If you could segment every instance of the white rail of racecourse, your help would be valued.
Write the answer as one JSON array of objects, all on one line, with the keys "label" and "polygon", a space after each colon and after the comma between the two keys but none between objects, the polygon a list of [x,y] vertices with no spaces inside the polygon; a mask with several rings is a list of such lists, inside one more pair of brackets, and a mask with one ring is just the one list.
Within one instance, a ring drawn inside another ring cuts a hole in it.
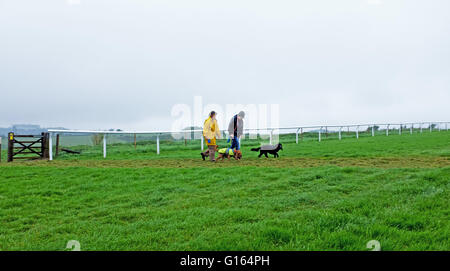
[{"label": "white rail of racecourse", "polygon": [[[357,140],[359,137],[359,127],[367,127],[371,128],[372,136],[375,136],[375,127],[385,126],[386,136],[388,136],[390,128],[394,130],[397,126],[400,136],[402,133],[402,128],[405,126],[409,126],[410,133],[412,134],[415,127],[419,129],[422,134],[424,125],[429,125],[430,132],[432,132],[434,124],[439,131],[442,129],[441,125],[445,125],[443,129],[448,130],[450,122],[444,122],[427,122],[405,123],[364,124],[344,125],[328,125],[306,126],[289,127],[267,128],[244,129],[244,131],[252,131],[256,132],[263,131],[268,131],[269,133],[270,144],[272,144],[273,135],[275,131],[288,130],[296,130],[296,142],[298,145],[299,133],[302,134],[305,129],[319,129],[313,132],[318,133],[318,140],[320,143],[322,134],[324,131],[328,131],[328,128],[339,128],[338,133],[339,140],[342,140],[342,129],[345,128],[349,129],[353,127]],[[152,134],[156,135],[156,145],[157,154],[160,155],[160,143],[159,136],[165,134],[171,134],[175,133],[177,134],[197,132],[202,132],[202,130],[163,131],[106,131],[84,130],[73,130],[49,129],[49,160],[53,160],[53,156],[52,135],[55,134],[74,133],[87,134],[103,134],[103,157],[106,158],[107,150],[107,144],[106,135],[111,134]],[[201,150],[204,150],[204,138],[201,136]]]}]

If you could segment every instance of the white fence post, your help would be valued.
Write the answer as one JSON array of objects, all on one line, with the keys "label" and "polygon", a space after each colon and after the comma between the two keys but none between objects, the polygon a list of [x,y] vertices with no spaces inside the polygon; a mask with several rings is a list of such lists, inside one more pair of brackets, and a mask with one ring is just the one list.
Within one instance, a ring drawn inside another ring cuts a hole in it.
[{"label": "white fence post", "polygon": [[388,123],[386,130],[386,136],[390,135],[389,134],[389,126],[390,126]]},{"label": "white fence post", "polygon": [[356,129],[356,138],[359,139],[359,126],[357,126]]},{"label": "white fence post", "polygon": [[270,143],[272,146],[273,134],[273,128],[270,132]]},{"label": "white fence post", "polygon": [[402,124],[400,124],[399,129],[399,135],[403,134],[402,133]]},{"label": "white fence post", "polygon": [[53,148],[52,139],[52,133],[49,133],[49,160],[52,161],[53,159],[53,150],[52,146]]},{"label": "white fence post", "polygon": [[298,137],[299,129],[297,129],[296,132],[296,144],[298,144]]},{"label": "white fence post", "polygon": [[318,137],[318,141],[321,142],[321,133],[322,127],[320,127]]},{"label": "white fence post", "polygon": [[374,133],[374,126],[376,125],[373,125],[371,131],[372,129],[372,136],[373,138],[375,134]]},{"label": "white fence post", "polygon": [[204,138],[205,137],[201,136],[201,151],[205,150],[204,149]]},{"label": "white fence post", "polygon": [[157,143],[156,141],[157,145],[156,143],[157,147],[157,155],[161,154],[160,153],[160,145],[159,134],[157,134]]},{"label": "white fence post", "polygon": [[339,127],[339,140],[343,139],[342,138],[341,134],[342,128],[343,127]]},{"label": "white fence post", "polygon": [[413,134],[413,128],[414,124],[412,123],[410,127],[410,134]]},{"label": "white fence post", "polygon": [[103,135],[103,156],[105,159],[107,154],[106,143],[106,136],[108,135],[104,134]]}]

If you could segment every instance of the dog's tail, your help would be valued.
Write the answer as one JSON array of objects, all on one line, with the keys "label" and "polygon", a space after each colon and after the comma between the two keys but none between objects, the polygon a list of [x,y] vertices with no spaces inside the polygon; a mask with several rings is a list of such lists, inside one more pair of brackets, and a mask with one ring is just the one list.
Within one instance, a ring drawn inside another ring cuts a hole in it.
[{"label": "dog's tail", "polygon": [[255,152],[260,151],[261,148],[259,147],[257,148],[252,148],[251,151],[257,151]]}]

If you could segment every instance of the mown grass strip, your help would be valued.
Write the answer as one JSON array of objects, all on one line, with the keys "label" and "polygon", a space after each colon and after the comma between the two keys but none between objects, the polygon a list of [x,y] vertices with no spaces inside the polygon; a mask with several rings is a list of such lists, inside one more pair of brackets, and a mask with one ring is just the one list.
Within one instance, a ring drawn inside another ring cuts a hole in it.
[{"label": "mown grass strip", "polygon": [[351,158],[330,158],[326,157],[322,158],[280,158],[276,159],[272,158],[267,159],[263,158],[257,159],[253,158],[245,159],[238,161],[232,159],[213,163],[199,159],[181,159],[163,158],[156,160],[71,160],[54,161],[50,162],[46,161],[31,161],[4,165],[4,167],[55,167],[59,168],[74,167],[105,168],[204,168],[241,167],[264,167],[287,168],[306,168],[322,166],[356,167],[373,168],[435,168],[450,167],[450,157],[442,157],[413,156],[409,157],[373,157]]}]

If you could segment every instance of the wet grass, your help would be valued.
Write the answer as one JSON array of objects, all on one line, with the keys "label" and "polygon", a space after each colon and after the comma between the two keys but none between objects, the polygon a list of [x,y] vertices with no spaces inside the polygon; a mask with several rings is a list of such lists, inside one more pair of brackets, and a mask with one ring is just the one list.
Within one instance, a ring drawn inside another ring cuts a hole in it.
[{"label": "wet grass", "polygon": [[306,141],[298,145],[287,140],[280,159],[256,159],[256,153],[247,150],[260,143],[250,141],[244,145],[244,159],[240,161],[227,161],[215,164],[201,161],[197,145],[163,144],[160,157],[155,154],[152,144],[139,146],[136,151],[129,145],[114,145],[109,148],[107,159],[101,158],[101,151],[94,148],[84,150],[81,156],[64,155],[53,161],[0,163],[0,250],[64,250],[68,240],[80,240],[82,250],[366,250],[366,242],[374,239],[380,241],[382,250],[450,250],[449,198],[450,172],[449,158],[450,134],[442,131],[429,134],[410,135],[325,141],[321,142]]},{"label": "wet grass", "polygon": [[80,240],[83,250],[364,250],[367,242],[373,239],[380,240],[383,250],[446,250],[450,249],[448,216],[450,168],[434,169],[371,169],[330,167],[277,169],[248,167],[240,169],[232,168],[165,169],[161,168],[73,168],[58,170],[50,167],[2,168],[0,191],[0,250],[62,250],[68,240]]}]

